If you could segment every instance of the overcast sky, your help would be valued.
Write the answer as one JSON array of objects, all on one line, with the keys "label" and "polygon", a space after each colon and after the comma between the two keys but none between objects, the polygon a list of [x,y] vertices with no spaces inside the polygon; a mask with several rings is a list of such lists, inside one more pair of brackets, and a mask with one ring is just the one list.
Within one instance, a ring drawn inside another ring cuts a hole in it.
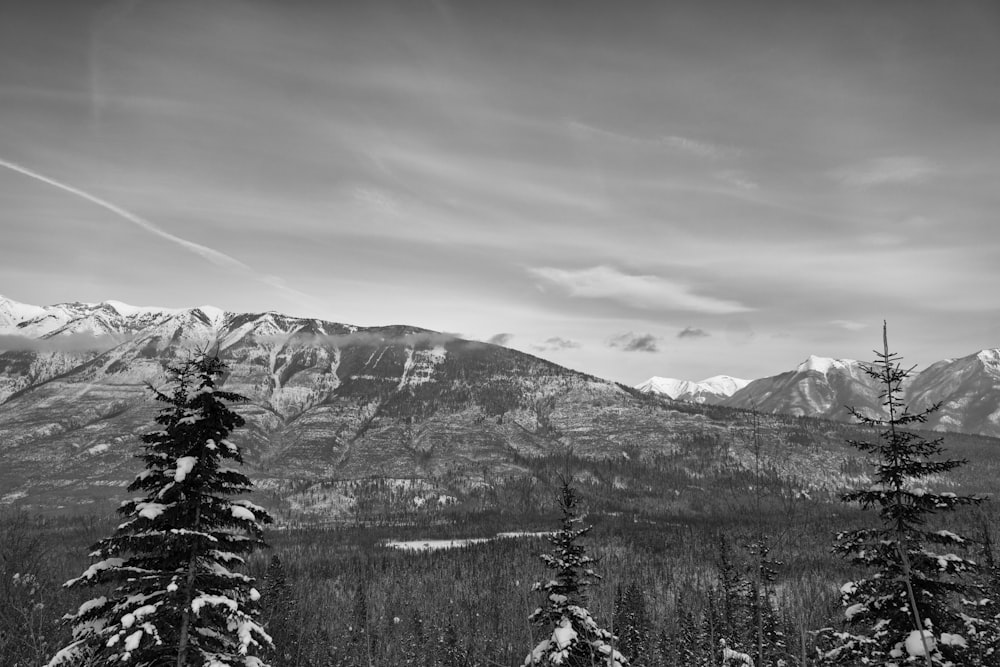
[{"label": "overcast sky", "polygon": [[208,303],[233,311],[275,311],[360,325],[409,324],[502,343],[596,375],[632,384],[655,374],[696,380],[722,373],[753,379],[790,369],[811,354],[869,359],[887,318],[893,347],[919,365],[1000,345],[1000,2],[728,2],[486,1],[304,2],[293,0],[114,2],[33,0],[0,8],[0,295],[31,304],[114,299],[138,305],[193,306]]}]

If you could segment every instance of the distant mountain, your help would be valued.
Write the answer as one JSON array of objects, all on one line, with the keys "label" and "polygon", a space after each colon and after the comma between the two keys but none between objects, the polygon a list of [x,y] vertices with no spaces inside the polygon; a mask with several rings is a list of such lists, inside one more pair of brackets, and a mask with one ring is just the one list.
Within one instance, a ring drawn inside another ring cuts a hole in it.
[{"label": "distant mountain", "polygon": [[[859,361],[811,356],[794,370],[771,377],[755,380],[726,399],[716,401],[719,405],[748,409],[754,406],[763,412],[820,417],[840,421],[852,421],[846,406],[854,407],[871,416],[885,414],[879,396],[883,389],[863,372]],[[1000,437],[1000,349],[989,349],[958,359],[940,361],[915,374],[904,387],[904,398],[912,411],[918,411],[938,402],[942,404],[940,410],[929,416],[927,428]]]},{"label": "distant mountain", "polygon": [[[293,513],[306,511],[317,498],[338,497],[337,513],[351,504],[323,485],[371,477],[448,481],[450,495],[494,479],[528,474],[531,459],[568,452],[587,459],[677,456],[674,470],[684,470],[690,456],[693,481],[718,465],[744,467],[746,455],[735,435],[748,427],[739,413],[682,406],[506,348],[403,325],[367,328],[275,313],[233,313],[206,306],[186,309],[140,308],[112,302],[34,307],[3,299],[0,359],[0,503],[25,503],[38,507],[80,506],[124,495],[123,483],[136,472],[140,435],[152,428],[157,406],[147,386],[164,386],[167,366],[197,349],[216,350],[229,367],[224,388],[246,395],[250,402],[237,407],[248,423],[234,435],[244,447],[252,478],[272,500]],[[800,479],[822,476],[826,483],[839,477],[843,438],[822,431],[814,436],[827,453],[822,457],[777,435],[774,466]]]},{"label": "distant mountain", "polygon": [[[566,454],[601,463],[593,468],[614,488],[631,488],[617,469],[643,459],[677,477],[678,501],[694,508],[704,501],[706,479],[729,479],[753,467],[746,414],[725,407],[682,403],[586,375],[511,349],[403,325],[368,328],[276,313],[234,313],[207,306],[186,309],[142,308],[111,301],[38,307],[0,298],[0,503],[45,508],[87,508],[106,513],[127,494],[123,485],[135,475],[141,434],[153,428],[157,405],[147,387],[163,387],[169,366],[197,350],[216,350],[229,367],[222,386],[250,399],[236,408],[248,421],[232,438],[244,447],[247,467],[262,499],[288,516],[339,517],[357,507],[356,481],[377,477],[397,480],[382,489],[397,505],[403,489],[435,489],[438,494],[460,497],[530,475],[551,475],[552,468],[535,469],[536,461],[565,461]],[[760,422],[768,446],[763,460],[769,473],[795,479],[796,488],[836,489],[853,473],[855,453],[844,444],[853,427],[820,421],[812,425],[773,416]],[[837,364],[812,363],[801,379],[840,391],[850,384],[838,378]],[[738,380],[714,377],[702,383],[715,392],[727,392]],[[955,392],[986,386],[970,380],[956,385]],[[774,386],[774,408],[781,391]]]},{"label": "distant mountain", "polygon": [[849,405],[873,415],[879,412],[879,391],[863,371],[858,361],[811,356],[794,370],[771,377],[754,380],[725,400],[719,401],[721,405],[749,409],[755,406],[758,411],[804,416],[822,417],[842,421],[851,419],[844,406]]},{"label": "distant mountain", "polygon": [[932,428],[996,436],[1000,436],[1000,349],[988,349],[965,357],[940,361],[931,365],[917,375],[907,389],[906,396],[914,408],[922,408],[937,402],[943,403],[941,409],[933,414],[929,423]]},{"label": "distant mountain", "polygon": [[723,375],[718,375],[696,382],[655,376],[636,386],[639,391],[666,396],[671,399],[698,403],[716,404],[732,395],[738,390],[747,385],[750,381]]}]

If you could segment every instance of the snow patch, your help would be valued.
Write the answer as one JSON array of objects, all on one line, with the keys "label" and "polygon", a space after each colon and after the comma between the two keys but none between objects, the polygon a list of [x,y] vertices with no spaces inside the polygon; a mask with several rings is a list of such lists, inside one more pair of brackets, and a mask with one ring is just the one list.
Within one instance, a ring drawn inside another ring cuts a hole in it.
[{"label": "snow patch", "polygon": [[845,369],[857,364],[857,361],[849,359],[835,359],[827,357],[822,357],[814,355],[810,355],[808,359],[802,363],[797,368],[797,372],[815,371],[821,374],[825,375],[834,369]]},{"label": "snow patch", "polygon": [[198,460],[197,457],[189,456],[178,458],[174,478],[175,482],[183,482],[188,474],[191,472]]}]

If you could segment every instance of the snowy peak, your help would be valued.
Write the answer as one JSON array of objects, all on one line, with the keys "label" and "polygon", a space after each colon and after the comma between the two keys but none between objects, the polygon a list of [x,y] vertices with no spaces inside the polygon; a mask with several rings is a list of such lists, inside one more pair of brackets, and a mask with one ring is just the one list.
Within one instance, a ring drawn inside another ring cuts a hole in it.
[{"label": "snowy peak", "polygon": [[131,317],[147,315],[174,314],[182,309],[173,309],[158,307],[132,306],[119,301],[111,300],[106,300],[98,304],[85,304],[89,306],[96,306],[110,308],[123,317]]},{"label": "snowy peak", "polygon": [[0,296],[0,335],[10,335],[33,339],[75,335],[109,337],[116,339],[133,334],[151,325],[185,313],[191,313],[213,328],[218,328],[225,321],[226,312],[213,306],[186,309],[149,306],[135,306],[116,300],[107,300],[97,303],[77,302],[40,306],[25,304]]},{"label": "snowy peak", "polygon": [[986,349],[979,352],[975,355],[976,359],[987,369],[991,369],[995,372],[1000,371],[1000,348],[993,349]]},{"label": "snowy peak", "polygon": [[749,384],[749,380],[739,378],[735,378],[727,375],[718,375],[702,380],[696,383],[699,386],[714,390],[718,393],[729,396]]},{"label": "snowy peak", "polygon": [[663,395],[675,400],[683,400],[701,403],[712,402],[730,396],[741,388],[747,385],[749,381],[724,375],[719,375],[696,382],[655,376],[636,386],[641,392]]},{"label": "snowy peak", "polygon": [[41,307],[17,302],[0,295],[0,334],[8,333],[12,333],[18,323],[38,317],[45,314],[45,309]]},{"label": "snowy peak", "polygon": [[834,370],[844,370],[852,368],[858,364],[857,360],[845,359],[839,359],[810,355],[807,360],[797,366],[796,372],[802,373],[812,371],[825,375]]}]

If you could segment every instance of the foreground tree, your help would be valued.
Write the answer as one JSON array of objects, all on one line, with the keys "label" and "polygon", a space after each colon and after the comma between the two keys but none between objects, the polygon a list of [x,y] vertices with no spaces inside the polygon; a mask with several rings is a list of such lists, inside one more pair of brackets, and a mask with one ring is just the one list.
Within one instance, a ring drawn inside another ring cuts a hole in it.
[{"label": "foreground tree", "polygon": [[524,665],[579,667],[625,667],[629,661],[613,646],[616,639],[608,630],[600,628],[587,609],[587,588],[600,578],[591,567],[595,560],[586,555],[585,548],[578,540],[592,529],[578,526],[583,521],[577,510],[578,499],[573,488],[565,480],[560,489],[559,506],[562,514],[560,531],[548,538],[554,547],[554,552],[540,556],[545,565],[556,573],[551,580],[534,584],[533,589],[545,593],[545,604],[534,611],[529,618],[531,622],[546,629],[547,635],[525,658]]},{"label": "foreground tree", "polygon": [[97,543],[91,556],[97,559],[81,576],[64,584],[69,587],[118,584],[111,592],[83,603],[75,613],[65,617],[73,622],[73,642],[57,653],[48,666],[116,665],[142,667],[265,667],[256,655],[272,641],[256,620],[258,593],[251,578],[230,568],[243,565],[243,556],[263,545],[261,525],[272,520],[264,509],[246,500],[230,500],[231,496],[248,493],[253,486],[244,474],[222,465],[226,459],[242,463],[241,449],[227,439],[231,431],[245,423],[225,402],[245,402],[243,395],[218,390],[216,382],[226,366],[216,357],[202,353],[171,369],[174,385],[169,394],[153,389],[156,399],[167,404],[155,420],[163,428],[143,435],[145,468],[127,488],[144,494],[122,504],[118,511],[125,519],[113,534]]},{"label": "foreground tree", "polygon": [[923,485],[965,463],[961,460],[940,460],[943,438],[928,440],[904,428],[925,422],[940,404],[912,414],[902,400],[902,385],[912,370],[900,367],[898,354],[890,353],[884,327],[882,349],[874,363],[863,370],[883,388],[880,395],[885,415],[873,418],[851,407],[851,414],[864,425],[878,431],[878,441],[848,441],[853,446],[876,458],[873,485],[842,495],[843,502],[859,504],[864,509],[877,508],[882,525],[839,533],[833,549],[856,563],[876,572],[870,577],[845,584],[841,589],[849,631],[837,632],[829,628],[822,632],[827,645],[822,657],[824,664],[876,665],[977,665],[977,650],[993,634],[992,623],[972,605],[963,602],[963,596],[974,598],[977,587],[969,580],[978,568],[974,562],[953,552],[963,550],[969,540],[950,531],[927,527],[930,516],[981,502],[981,498],[934,491]]}]

